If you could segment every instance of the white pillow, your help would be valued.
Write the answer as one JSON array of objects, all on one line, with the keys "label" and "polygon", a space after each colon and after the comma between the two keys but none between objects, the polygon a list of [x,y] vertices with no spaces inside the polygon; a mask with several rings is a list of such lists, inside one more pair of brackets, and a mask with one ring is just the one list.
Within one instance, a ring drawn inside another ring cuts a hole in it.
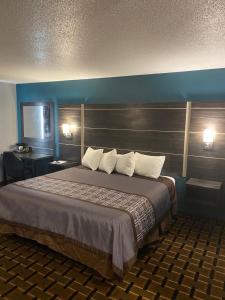
[{"label": "white pillow", "polygon": [[117,159],[116,168],[115,168],[117,172],[122,174],[127,175],[131,177],[133,175],[135,166],[134,152],[132,152],[125,154],[121,155],[117,155]]},{"label": "white pillow", "polygon": [[103,149],[99,149],[95,150],[90,147],[89,147],[86,152],[82,159],[82,165],[89,168],[93,170],[97,170],[99,166],[100,161],[103,155]]},{"label": "white pillow", "polygon": [[162,168],[165,161],[165,156],[150,156],[141,154],[137,152],[135,154],[135,173],[139,175],[148,177],[156,179],[158,179],[161,173]]},{"label": "white pillow", "polygon": [[105,153],[104,152],[100,162],[99,169],[106,172],[107,174],[111,174],[113,171],[115,167],[117,160],[117,153],[116,149],[112,150],[112,151]]}]

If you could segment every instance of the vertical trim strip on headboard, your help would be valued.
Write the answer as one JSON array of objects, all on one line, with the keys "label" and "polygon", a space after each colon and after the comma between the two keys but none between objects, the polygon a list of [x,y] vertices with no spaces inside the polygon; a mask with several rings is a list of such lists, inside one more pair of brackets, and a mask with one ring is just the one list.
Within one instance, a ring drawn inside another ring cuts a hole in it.
[{"label": "vertical trim strip on headboard", "polygon": [[81,104],[81,161],[84,155],[84,104]]},{"label": "vertical trim strip on headboard", "polygon": [[192,103],[188,101],[187,103],[186,110],[186,115],[185,128],[184,145],[183,162],[182,176],[185,177],[186,177],[187,173],[187,165],[188,157],[189,139],[190,126],[191,114],[191,109]]}]

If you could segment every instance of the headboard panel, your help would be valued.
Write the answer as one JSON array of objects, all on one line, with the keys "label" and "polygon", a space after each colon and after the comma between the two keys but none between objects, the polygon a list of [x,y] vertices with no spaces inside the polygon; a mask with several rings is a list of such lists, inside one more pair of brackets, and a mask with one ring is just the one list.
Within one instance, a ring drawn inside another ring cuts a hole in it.
[{"label": "headboard panel", "polygon": [[[189,146],[188,165],[188,176],[190,176],[205,179],[217,180],[224,181],[225,177],[225,102],[216,103],[210,102],[205,102],[203,103],[193,103],[191,113],[190,140]],[[216,130],[216,135],[213,150],[211,151],[207,151],[203,149],[202,136],[202,131],[208,127],[212,127]]]},{"label": "headboard panel", "polygon": [[135,150],[136,151],[148,152],[155,153],[183,155],[184,133],[164,132],[149,131],[145,130],[144,131],[126,130],[95,129],[85,128],[85,146],[91,146],[122,149],[121,150],[125,149],[129,151]]},{"label": "headboard panel", "polygon": [[[80,161],[81,157],[81,106],[79,105],[61,105],[63,106],[59,106],[59,144],[60,158],[64,160],[71,160]],[[74,133],[71,139],[69,139],[65,138],[62,132],[62,126],[64,123],[67,124],[75,124],[76,126],[76,130],[75,135]]]},{"label": "headboard panel", "polygon": [[[185,177],[184,164],[187,158],[187,177],[194,177],[202,179],[225,181],[225,102],[216,103],[214,102],[198,102],[192,104],[190,111],[190,128],[185,127],[185,121],[188,114],[188,108],[185,103],[156,103],[137,105],[124,105],[116,104],[102,105],[94,104],[82,105],[64,105],[59,108],[59,135],[60,141],[59,146],[61,159],[67,159],[80,160],[82,150],[86,150],[89,145],[95,148],[103,148],[107,151],[116,148],[119,153],[125,153],[129,151],[138,151],[144,154],[153,155],[166,155],[166,160],[163,171],[165,174],[173,176],[177,175],[181,175],[183,170]],[[202,135],[204,129],[210,126],[214,127],[216,131],[216,136],[213,151],[207,151],[203,149]],[[66,139],[62,133],[61,127],[63,123],[73,123],[74,121],[77,125],[77,130],[74,136],[71,140]],[[187,137],[186,145],[184,141],[185,132]],[[187,149],[187,156],[184,155],[184,148]]]},{"label": "headboard panel", "polygon": [[[116,147],[119,153],[125,153],[131,151],[138,151],[144,154],[153,155],[166,155],[166,161],[163,172],[169,175],[182,175],[183,152],[185,125],[186,103],[158,103],[156,104],[130,105],[97,105],[84,105],[84,121],[83,125],[84,135],[84,149],[91,145],[94,148],[103,148],[107,151]],[[59,107],[60,157],[63,159],[80,159],[81,141],[81,107],[78,105],[67,105]],[[63,123],[72,123],[74,122],[80,126],[73,138],[70,141],[63,136],[61,128]]]},{"label": "headboard panel", "polygon": [[183,133],[184,129],[185,111],[185,106],[182,108],[172,108],[167,106],[163,108],[158,106],[152,107],[145,105],[141,107],[124,106],[122,107],[115,105],[111,108],[104,108],[100,105],[91,106],[93,107],[85,106],[85,115],[84,124],[85,128],[100,128],[129,130],[158,131],[166,132],[171,131],[178,131]]}]

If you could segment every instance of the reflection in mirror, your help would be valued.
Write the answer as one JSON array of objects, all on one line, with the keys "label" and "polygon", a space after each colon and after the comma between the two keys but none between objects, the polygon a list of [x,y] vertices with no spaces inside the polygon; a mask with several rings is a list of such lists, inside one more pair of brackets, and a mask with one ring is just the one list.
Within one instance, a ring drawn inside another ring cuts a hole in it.
[{"label": "reflection in mirror", "polygon": [[24,105],[23,108],[23,114],[24,138],[32,138],[44,140],[49,138],[51,133],[50,130],[50,110],[49,105],[34,105],[30,106],[28,105]]}]

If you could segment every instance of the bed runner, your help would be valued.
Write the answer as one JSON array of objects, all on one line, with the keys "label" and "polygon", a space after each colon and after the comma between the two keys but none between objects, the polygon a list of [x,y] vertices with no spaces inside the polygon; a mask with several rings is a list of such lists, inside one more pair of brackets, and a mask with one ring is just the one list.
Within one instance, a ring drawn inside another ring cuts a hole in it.
[{"label": "bed runner", "polygon": [[19,186],[44,192],[72,198],[83,201],[90,202],[94,204],[116,209],[122,210],[130,216],[135,233],[136,240],[138,245],[141,244],[145,236],[155,225],[155,215],[153,206],[150,200],[146,197],[131,193],[123,192],[118,190],[87,184],[52,178],[46,176],[42,176],[14,183]]}]

